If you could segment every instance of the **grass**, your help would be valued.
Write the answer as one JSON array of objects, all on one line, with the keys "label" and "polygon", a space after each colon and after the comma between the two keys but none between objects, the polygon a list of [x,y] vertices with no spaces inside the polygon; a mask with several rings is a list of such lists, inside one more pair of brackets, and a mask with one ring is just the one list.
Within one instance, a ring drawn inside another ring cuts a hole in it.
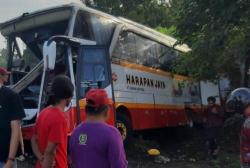
[{"label": "grass", "polygon": [[219,159],[213,160],[210,162],[212,167],[217,168],[240,168],[240,165],[239,156],[235,154],[222,154],[217,158]]}]

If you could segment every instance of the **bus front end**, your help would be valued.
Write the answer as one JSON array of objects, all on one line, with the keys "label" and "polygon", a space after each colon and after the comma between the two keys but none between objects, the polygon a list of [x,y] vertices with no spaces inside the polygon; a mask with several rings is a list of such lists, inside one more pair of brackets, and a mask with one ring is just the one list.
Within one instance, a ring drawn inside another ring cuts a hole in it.
[{"label": "bus front end", "polygon": [[[84,106],[85,106],[84,99],[86,89],[99,87],[106,90],[110,98],[110,104],[111,108],[109,124],[114,125],[114,117],[112,89],[110,77],[109,50],[110,41],[112,38],[112,34],[115,28],[115,24],[109,24],[109,21],[104,19],[85,10],[85,5],[79,5],[71,4],[43,10],[28,14],[24,14],[20,17],[14,19],[0,24],[0,31],[7,41],[7,48],[8,52],[4,66],[11,72],[9,81],[7,85],[17,92],[21,96],[25,110],[26,116],[23,120],[22,125],[24,139],[30,139],[32,135],[32,131],[39,111],[49,105],[51,84],[55,76],[62,74],[67,75],[75,86],[75,93],[69,108],[64,110],[68,123],[68,128],[69,136],[72,131],[85,117]],[[57,37],[54,43],[54,61],[53,58],[48,59],[54,63],[54,68],[46,66],[44,55],[51,55],[52,47],[44,47],[46,43],[54,37]],[[86,46],[97,46],[98,44],[99,48],[89,48]],[[84,51],[89,52],[86,56]]]}]

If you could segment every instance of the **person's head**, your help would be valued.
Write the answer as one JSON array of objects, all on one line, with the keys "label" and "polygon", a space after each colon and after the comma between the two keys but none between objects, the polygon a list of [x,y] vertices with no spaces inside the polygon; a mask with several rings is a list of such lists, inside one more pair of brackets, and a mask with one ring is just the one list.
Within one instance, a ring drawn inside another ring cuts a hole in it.
[{"label": "person's head", "polygon": [[207,98],[208,105],[214,105],[216,101],[216,98],[213,96],[211,96]]},{"label": "person's head", "polygon": [[71,100],[73,96],[74,87],[71,81],[67,76],[63,75],[60,75],[56,77],[55,78],[53,81],[51,90],[54,101],[53,99],[53,105],[55,105],[60,104],[64,106],[68,106],[69,105]]},{"label": "person's head", "polygon": [[99,118],[100,119],[104,121],[108,118],[108,111],[109,105],[108,107],[109,101],[108,96],[105,90],[103,89],[91,89],[87,92],[86,97],[86,101],[87,103],[85,107],[86,113],[88,117],[90,116]]},{"label": "person's head", "polygon": [[245,105],[244,108],[244,113],[242,113],[246,116],[244,117],[249,117],[250,115],[250,103],[249,103]]},{"label": "person's head", "polygon": [[4,68],[0,67],[0,84],[3,84],[8,81],[8,79],[10,72],[8,71]]},{"label": "person's head", "polygon": [[59,63],[55,65],[54,72],[55,75],[62,75],[66,74],[66,70],[67,72],[65,64],[61,63]]}]

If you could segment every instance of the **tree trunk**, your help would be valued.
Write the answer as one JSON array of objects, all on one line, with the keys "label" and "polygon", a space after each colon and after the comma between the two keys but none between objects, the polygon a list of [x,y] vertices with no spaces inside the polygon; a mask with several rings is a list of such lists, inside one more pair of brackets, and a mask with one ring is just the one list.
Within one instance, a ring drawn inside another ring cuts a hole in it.
[{"label": "tree trunk", "polygon": [[240,87],[244,87],[245,85],[245,80],[246,74],[245,76],[246,72],[246,65],[244,61],[240,66],[240,77],[241,75],[240,81],[241,79],[240,83]]},{"label": "tree trunk", "polygon": [[247,57],[245,61],[245,67],[244,82],[244,87],[249,87],[249,77],[250,73],[249,75],[250,61],[250,57]]}]

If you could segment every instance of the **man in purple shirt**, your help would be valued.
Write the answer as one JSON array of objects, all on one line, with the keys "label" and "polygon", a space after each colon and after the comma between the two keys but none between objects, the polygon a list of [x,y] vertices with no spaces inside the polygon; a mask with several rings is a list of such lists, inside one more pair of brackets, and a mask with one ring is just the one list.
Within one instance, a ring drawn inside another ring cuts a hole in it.
[{"label": "man in purple shirt", "polygon": [[69,146],[70,150],[70,155],[72,162],[73,168],[126,168],[128,163],[126,159],[123,143],[121,136],[118,130],[114,127],[106,124],[105,122],[108,116],[108,97],[106,91],[102,89],[92,89],[87,92],[86,97],[86,101],[87,103],[85,108],[87,116],[86,121],[78,126],[74,131],[71,137]]}]

